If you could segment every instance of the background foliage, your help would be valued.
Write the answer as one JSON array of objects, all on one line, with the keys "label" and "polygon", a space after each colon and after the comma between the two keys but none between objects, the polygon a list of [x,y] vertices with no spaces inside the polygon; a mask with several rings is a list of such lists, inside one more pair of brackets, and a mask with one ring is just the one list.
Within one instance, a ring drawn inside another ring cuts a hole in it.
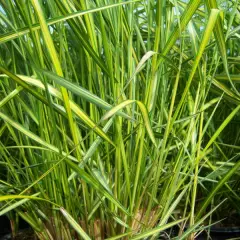
[{"label": "background foliage", "polygon": [[[238,83],[240,79],[239,36],[240,6],[238,1],[194,0],[187,1],[165,0],[132,1],[104,0],[99,1],[89,0],[70,1],[6,0],[0,2],[0,73],[0,129],[1,143],[0,170],[1,215],[7,214],[11,221],[13,233],[17,231],[19,216],[28,222],[40,239],[101,239],[143,239],[147,237],[156,238],[159,233],[175,225],[179,226],[179,239],[194,238],[203,228],[224,217],[220,214],[224,209],[230,213],[239,211],[239,109],[240,98]],[[183,232],[185,225],[189,229]]]}]

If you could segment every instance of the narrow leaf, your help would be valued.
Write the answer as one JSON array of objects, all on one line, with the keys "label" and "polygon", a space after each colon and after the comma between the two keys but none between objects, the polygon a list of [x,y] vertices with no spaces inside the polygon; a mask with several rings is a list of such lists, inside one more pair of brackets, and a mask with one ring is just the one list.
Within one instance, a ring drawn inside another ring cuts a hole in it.
[{"label": "narrow leaf", "polygon": [[84,240],[91,240],[91,239],[81,227],[73,218],[65,209],[61,207],[60,210],[63,215],[69,223],[76,231]]},{"label": "narrow leaf", "polygon": [[134,240],[143,239],[145,238],[161,232],[178,224],[181,223],[181,222],[187,220],[186,219],[182,219],[175,221],[158,227],[157,227],[145,232],[138,235],[130,239]]},{"label": "narrow leaf", "polygon": [[154,134],[152,130],[148,114],[148,112],[145,106],[142,102],[134,100],[127,100],[123,102],[114,107],[109,111],[102,117],[102,120],[106,120],[107,119],[115,114],[123,108],[130,104],[135,103],[138,105],[141,111],[144,122],[146,128],[150,138],[156,147],[158,147],[157,146]]},{"label": "narrow leaf", "polygon": [[53,205],[58,206],[57,204],[45,199],[37,197],[32,196],[20,195],[6,195],[4,196],[0,196],[0,202],[3,201],[5,201],[15,199],[27,199],[39,201],[44,201],[52,204]]}]

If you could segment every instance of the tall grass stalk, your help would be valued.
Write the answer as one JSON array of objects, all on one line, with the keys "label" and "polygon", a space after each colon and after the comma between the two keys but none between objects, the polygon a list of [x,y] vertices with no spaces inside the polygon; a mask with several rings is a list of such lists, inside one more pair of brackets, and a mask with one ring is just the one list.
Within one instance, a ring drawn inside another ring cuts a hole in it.
[{"label": "tall grass stalk", "polygon": [[240,17],[238,1],[196,0],[185,1],[149,0],[118,1],[112,0],[47,1],[37,0],[0,0],[0,135],[1,139],[0,146],[0,195],[0,215],[7,214],[11,222],[13,235],[17,233],[19,218],[24,219],[33,229],[39,239],[156,239],[168,229],[178,225],[178,239],[193,239],[203,226],[212,224],[214,214],[220,209],[239,210],[239,127],[239,76],[240,68],[239,59]]}]

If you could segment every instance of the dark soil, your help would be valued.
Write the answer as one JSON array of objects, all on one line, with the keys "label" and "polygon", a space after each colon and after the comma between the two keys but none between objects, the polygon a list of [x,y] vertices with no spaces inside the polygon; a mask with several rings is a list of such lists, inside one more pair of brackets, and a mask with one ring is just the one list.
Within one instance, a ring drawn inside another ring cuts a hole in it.
[{"label": "dark soil", "polygon": [[226,229],[226,232],[228,228],[229,230],[227,231],[233,231],[239,229],[240,232],[240,214],[238,213],[231,213],[231,215],[229,216],[225,216],[225,219],[222,221],[216,224],[212,227],[212,231],[218,231],[218,229]]},{"label": "dark soil", "polygon": [[1,237],[10,232],[11,232],[11,229],[10,222],[6,216],[1,216],[0,219],[0,240],[1,238]]},{"label": "dark soil", "polygon": [[1,216],[0,219],[0,240],[36,240],[35,235],[34,237],[34,232],[30,229],[28,224],[21,219],[20,222],[19,227],[19,231],[17,235],[13,238],[12,238],[10,222],[8,218],[5,216]]},{"label": "dark soil", "polygon": [[37,240],[37,239],[34,233],[31,229],[23,229],[25,230],[20,230],[17,235],[13,238],[11,234],[4,235],[1,239],[0,237],[0,240]]}]

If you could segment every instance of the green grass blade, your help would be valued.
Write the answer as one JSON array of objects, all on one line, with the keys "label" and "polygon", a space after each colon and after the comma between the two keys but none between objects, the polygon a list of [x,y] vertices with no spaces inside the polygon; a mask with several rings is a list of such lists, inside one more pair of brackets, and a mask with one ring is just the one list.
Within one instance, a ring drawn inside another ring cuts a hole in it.
[{"label": "green grass blade", "polygon": [[[224,80],[224,81],[229,79],[229,77],[225,74],[218,74],[214,76],[216,80]],[[240,75],[230,75],[231,80],[235,82],[240,82]]]},{"label": "green grass blade", "polygon": [[[180,27],[177,25],[172,33],[163,49],[162,55],[164,56],[168,53],[179,37],[181,33],[185,28],[192,17],[194,13],[195,13],[199,6],[201,1],[199,0],[190,0],[190,1],[186,7],[186,8],[184,12],[181,17],[180,22]],[[157,62],[156,69],[162,63],[164,59],[160,56],[159,57]]]},{"label": "green grass blade", "polygon": [[203,153],[207,151],[208,149],[217,138],[219,135],[230,122],[233,118],[238,112],[240,109],[240,105],[236,107],[223,122],[213,135],[207,144],[203,151]]},{"label": "green grass blade", "polygon": [[[14,203],[0,211],[0,216],[1,216],[18,207],[22,205],[31,199],[29,198],[25,198],[21,200],[15,203]],[[35,193],[37,194],[31,195],[34,197],[38,196],[40,193]]]},{"label": "green grass blade", "polygon": [[60,206],[59,205],[48,200],[41,198],[32,196],[20,195],[7,195],[3,196],[0,196],[0,202],[3,201],[5,201],[15,199],[27,199],[39,201],[44,201],[56,206]]},{"label": "green grass blade", "polygon": [[212,33],[214,27],[219,14],[219,10],[213,9],[212,8],[211,12],[203,37],[199,48],[198,53],[195,60],[193,65],[187,82],[183,93],[180,101],[178,104],[176,111],[175,111],[173,119],[175,120],[182,106],[183,102],[184,102],[188,92],[194,76],[198,67],[199,63],[205,48],[211,37]]},{"label": "green grass blade", "polygon": [[[38,0],[31,0],[39,19],[40,25],[42,32],[43,38],[45,42],[46,48],[47,46],[48,52],[56,72],[58,75],[63,76],[63,72],[61,64],[51,36],[50,31],[48,28],[42,8]],[[61,91],[63,99],[64,104],[68,118],[70,129],[73,139],[75,145],[78,146],[78,139],[79,141],[77,134],[77,126],[72,114],[72,109],[71,111],[68,93],[66,88],[62,87],[61,86]],[[78,158],[80,158],[80,151],[79,146],[76,150]],[[82,114],[84,118],[86,116]]]},{"label": "green grass blade", "polygon": [[61,86],[65,87],[65,88],[88,101],[106,110],[108,110],[113,106],[111,105],[100,98],[89,91],[75,84],[68,80],[65,80],[64,78],[57,75],[51,72],[44,70],[40,70],[42,71],[40,72],[49,77],[50,80],[52,80]]},{"label": "green grass blade", "polygon": [[[218,18],[214,29],[214,33],[215,37],[218,47],[219,51],[220,51],[224,67],[227,77],[236,93],[238,93],[238,92],[233,83],[230,76],[228,68],[227,53],[225,42],[224,29],[223,24],[224,26],[223,19],[223,11],[220,12],[221,17]],[[211,10],[212,9],[216,9],[218,8],[216,0],[206,0],[206,2],[208,9],[209,13]]]},{"label": "green grass blade", "polygon": [[[37,91],[32,88],[29,84],[25,83],[22,79],[10,72],[6,69],[1,66],[0,67],[0,72],[2,72],[12,79],[18,84],[22,87],[28,92],[31,94],[43,103],[48,106],[49,106],[49,104],[48,100]],[[60,111],[59,108],[58,108],[53,105],[53,106],[55,110],[56,111],[62,115],[65,115],[64,112]],[[1,77],[5,77],[5,75],[1,75]],[[40,85],[44,86],[43,84]]]},{"label": "green grass blade", "polygon": [[[39,144],[44,146],[53,151],[59,154],[60,154],[59,149],[56,147],[48,143],[39,137],[38,136],[27,129],[20,124],[16,122],[9,117],[7,115],[0,111],[0,118],[1,118],[13,127],[24,134],[26,136],[27,136],[35,141]],[[78,161],[78,160],[72,156],[69,156],[67,157],[73,161],[79,162]],[[63,157],[68,155],[64,152],[62,152]]]},{"label": "green grass blade", "polygon": [[63,215],[69,223],[76,231],[84,240],[91,240],[91,239],[81,227],[73,218],[65,209],[61,207],[60,210]]},{"label": "green grass blade", "polygon": [[177,206],[178,204],[181,200],[184,195],[185,194],[189,187],[189,185],[185,185],[183,190],[178,196],[176,199],[169,208],[167,212],[164,215],[163,220],[162,218],[159,224],[160,225],[161,225],[165,224],[168,220],[168,219],[173,213],[173,212]]},{"label": "green grass blade", "polygon": [[[38,87],[44,90],[45,90],[45,87],[40,81],[30,77],[19,75],[19,77],[14,75],[7,71],[8,70],[3,69],[3,70],[8,76],[12,78],[18,83],[22,86],[29,91],[40,100],[48,105],[49,105],[46,99],[36,91],[27,84],[25,82],[29,83]],[[87,125],[100,136],[114,146],[114,144],[112,141],[101,128],[97,126],[97,124],[93,122],[85,112],[76,104],[70,100],[70,107],[73,112]],[[48,89],[50,94],[62,100],[62,98],[61,93],[50,85],[48,85]],[[55,107],[55,111],[56,110],[63,112],[60,109]],[[0,69],[1,71],[1,66]]]},{"label": "green grass blade", "polygon": [[122,234],[112,237],[104,239],[107,240],[113,240],[122,239],[122,238],[127,236],[131,234],[133,232],[127,232]]},{"label": "green grass blade", "polygon": [[190,232],[191,234],[195,228],[196,229],[200,224],[204,222],[204,220],[208,218],[218,207],[226,201],[226,199],[224,200],[219,204],[212,209],[203,217],[197,222],[192,226],[185,232],[183,234],[180,238],[176,238],[179,240],[183,240],[186,239],[189,234],[190,236]]},{"label": "green grass blade", "polygon": [[[50,26],[54,24],[62,22],[67,20],[70,19],[85,15],[85,14],[94,13],[100,11],[107,10],[105,9],[113,8],[119,6],[136,2],[138,2],[141,0],[132,0],[134,1],[130,1],[113,4],[105,6],[87,10],[83,11],[79,11],[72,13],[71,13],[66,16],[62,16],[51,19],[47,21],[47,25]],[[0,44],[14,39],[26,34],[30,32],[30,29],[27,27],[23,27],[25,28],[17,29],[13,32],[0,35]],[[34,31],[41,29],[40,24],[33,24],[33,26],[31,26],[31,30]]]},{"label": "green grass blade", "polygon": [[187,219],[182,219],[175,221],[158,227],[157,227],[145,232],[138,235],[130,239],[134,240],[143,239],[145,238],[161,232],[178,224],[186,220]]},{"label": "green grass blade", "polygon": [[202,215],[211,202],[213,198],[220,189],[226,184],[230,177],[231,177],[237,172],[240,167],[240,161],[238,161],[234,166],[233,168],[229,170],[225,176],[221,179],[211,192],[210,192],[197,213],[197,214],[196,218],[199,219]]},{"label": "green grass blade", "polygon": [[119,203],[119,201],[114,198],[111,193],[109,193],[103,186],[102,187],[98,181],[97,181],[83,170],[80,168],[75,164],[67,159],[65,160],[68,165],[82,178],[93,187],[108,199],[120,209],[125,213],[128,215],[129,215],[128,211]]},{"label": "green grass blade", "polygon": [[[80,164],[78,166],[82,168],[93,155],[95,152],[97,148],[102,141],[103,140],[99,137],[97,137],[97,138],[92,144],[89,149],[88,149],[84,155],[82,160]],[[107,132],[113,123],[113,121],[111,118],[103,128],[103,131],[106,132]],[[68,181],[70,181],[77,175],[75,172],[73,173],[69,176]]]},{"label": "green grass blade", "polygon": [[10,101],[12,99],[22,91],[24,89],[20,86],[18,87],[6,96],[5,98],[0,101],[0,108]]},{"label": "green grass blade", "polygon": [[156,147],[157,147],[157,145],[154,134],[152,130],[148,114],[148,112],[145,106],[142,102],[134,100],[127,100],[123,102],[114,107],[109,111],[102,117],[102,121],[107,119],[114,115],[119,111],[128,105],[133,103],[136,102],[139,107],[141,111],[144,122],[146,128],[150,138]]}]

